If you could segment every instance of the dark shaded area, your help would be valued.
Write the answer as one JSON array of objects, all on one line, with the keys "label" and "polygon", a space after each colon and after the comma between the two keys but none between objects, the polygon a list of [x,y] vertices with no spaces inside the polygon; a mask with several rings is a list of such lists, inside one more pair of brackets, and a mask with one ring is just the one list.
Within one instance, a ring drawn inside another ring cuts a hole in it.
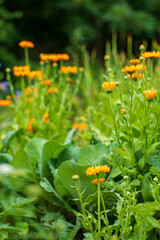
[{"label": "dark shaded area", "polygon": [[133,36],[133,51],[136,52],[140,43],[145,39],[149,41],[153,38],[159,39],[160,30],[159,26],[160,20],[160,0],[154,0],[147,1],[141,0],[87,0],[38,0],[29,0],[21,1],[5,0],[7,1],[0,0],[0,29],[1,33],[0,40],[0,50],[1,60],[5,66],[8,65],[14,65],[15,60],[21,60],[23,56],[23,51],[18,47],[18,43],[22,40],[30,40],[34,42],[37,47],[31,51],[30,55],[33,60],[38,60],[38,57],[41,52],[49,53],[50,52],[61,52],[66,51],[73,54],[80,54],[82,44],[86,45],[89,51],[94,48],[98,49],[98,56],[102,58],[105,51],[105,43],[107,39],[111,39],[113,30],[117,31],[118,39],[118,49],[126,50],[126,40],[129,33]]}]

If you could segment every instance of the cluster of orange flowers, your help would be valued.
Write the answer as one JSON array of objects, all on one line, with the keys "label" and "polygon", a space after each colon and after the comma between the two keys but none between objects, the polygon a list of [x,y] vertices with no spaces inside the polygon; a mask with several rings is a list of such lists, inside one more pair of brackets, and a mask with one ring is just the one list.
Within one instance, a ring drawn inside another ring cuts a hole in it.
[{"label": "cluster of orange flowers", "polygon": [[144,59],[153,58],[160,58],[160,51],[155,52],[155,51],[151,52],[146,52],[142,54],[142,56]]},{"label": "cluster of orange flowers", "polygon": [[155,97],[158,91],[159,90],[154,90],[153,89],[144,91],[143,92],[147,100],[153,100]]},{"label": "cluster of orange flowers", "polygon": [[24,66],[14,66],[13,69],[13,74],[17,77],[21,77],[19,76],[25,77],[23,76],[28,76],[30,72],[30,66],[26,65]]},{"label": "cluster of orange flowers", "polygon": [[13,69],[13,74],[17,77],[23,76],[22,77],[26,76],[33,79],[34,78],[42,79],[43,78],[43,74],[41,70],[31,71],[30,70],[30,66],[26,65],[24,66],[14,66]]},{"label": "cluster of orange flowers", "polygon": [[45,123],[49,123],[49,114],[46,112],[43,116],[43,122]]},{"label": "cluster of orange flowers", "polygon": [[49,60],[55,62],[59,61],[60,60],[69,60],[70,58],[68,54],[64,53],[60,54],[61,53],[57,54],[53,54],[55,53],[51,54],[41,54],[40,57],[41,61],[44,61]]},{"label": "cluster of orange flowers", "polygon": [[25,101],[28,102],[32,103],[33,102],[33,98],[29,97],[27,97],[26,96]]},{"label": "cluster of orange flowers", "polygon": [[36,120],[33,118],[29,120],[26,128],[28,131],[28,132],[33,133],[33,129],[34,131],[33,126],[33,122]]},{"label": "cluster of orange flowers", "polygon": [[110,170],[110,169],[111,168],[106,165],[99,166],[101,165],[97,166],[93,167],[95,166],[89,167],[86,171],[86,175],[94,175],[98,174],[102,172],[105,172],[103,173],[108,172],[109,174]]},{"label": "cluster of orange flowers", "polygon": [[115,88],[116,82],[103,82],[103,85],[102,86],[105,90],[110,91],[111,91]]},{"label": "cluster of orange flowers", "polygon": [[[98,179],[93,180],[92,181],[91,180],[92,184],[97,185],[98,183]],[[105,178],[99,178],[99,183],[103,183],[105,180]]]},{"label": "cluster of orange flowers", "polygon": [[56,87],[52,88],[48,88],[48,93],[53,93],[51,92],[56,93],[58,92],[58,91]]},{"label": "cluster of orange flowers", "polygon": [[125,66],[124,70],[123,68],[122,71],[124,73],[129,73],[138,72],[143,70],[143,64],[136,64],[138,65]]},{"label": "cluster of orange flowers", "polygon": [[51,80],[49,79],[45,79],[47,80],[41,80],[40,84],[41,83],[43,85],[49,85],[47,86],[51,85]]},{"label": "cluster of orange flowers", "polygon": [[8,106],[13,102],[11,100],[7,99],[0,99],[0,106]]},{"label": "cluster of orange flowers", "polygon": [[61,72],[64,74],[68,73],[73,74],[77,74],[78,72],[77,66],[62,66],[61,68]]},{"label": "cluster of orange flowers", "polygon": [[34,48],[34,44],[30,41],[29,41],[24,40],[20,42],[19,45],[21,48]]},{"label": "cluster of orange flowers", "polygon": [[42,79],[43,78],[43,74],[41,70],[34,70],[36,71],[31,71],[28,73],[28,77],[32,79],[37,78],[38,79]]},{"label": "cluster of orange flowers", "polygon": [[84,123],[74,123],[72,126],[72,128],[76,130],[76,129],[85,130],[87,127],[88,126]]}]

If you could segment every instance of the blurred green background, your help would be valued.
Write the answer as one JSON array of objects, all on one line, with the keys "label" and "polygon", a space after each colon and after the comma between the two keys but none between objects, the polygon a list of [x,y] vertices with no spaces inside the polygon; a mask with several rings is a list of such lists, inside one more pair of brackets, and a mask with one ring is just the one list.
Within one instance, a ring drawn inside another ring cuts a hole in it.
[{"label": "blurred green background", "polygon": [[66,51],[71,54],[81,54],[81,45],[85,45],[90,52],[93,49],[97,49],[97,56],[102,59],[105,52],[105,43],[107,39],[111,39],[113,30],[117,32],[118,40],[118,49],[126,51],[126,45],[127,37],[130,33],[133,37],[133,52],[136,54],[141,43],[145,38],[149,43],[150,47],[152,38],[159,39],[160,33],[160,0],[84,0],[23,0],[0,0],[0,61],[2,64],[3,69],[8,66],[11,67],[16,64],[23,64],[23,51],[19,48],[18,43],[22,40],[30,40],[34,42],[35,48],[30,51],[30,56],[33,61],[39,60],[39,53],[62,52]]}]

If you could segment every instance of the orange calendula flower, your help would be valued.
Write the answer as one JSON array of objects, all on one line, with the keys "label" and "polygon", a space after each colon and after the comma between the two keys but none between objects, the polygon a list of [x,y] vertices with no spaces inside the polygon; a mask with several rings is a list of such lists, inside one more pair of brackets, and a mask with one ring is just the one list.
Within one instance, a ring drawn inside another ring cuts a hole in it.
[{"label": "orange calendula flower", "polygon": [[41,61],[45,61],[50,60],[48,61],[56,62],[60,60],[69,60],[70,58],[68,54],[64,53],[60,54],[51,53],[49,54],[40,54],[40,57]]},{"label": "orange calendula flower", "polygon": [[48,93],[53,93],[51,92],[56,93],[58,92],[58,91],[56,87],[52,88],[48,88]]},{"label": "orange calendula flower", "polygon": [[51,80],[49,79],[45,80],[41,80],[41,82],[40,83],[44,85],[49,85],[47,86],[51,85]]},{"label": "orange calendula flower", "polygon": [[103,83],[102,87],[109,92],[113,90],[115,88],[116,82],[103,82]]},{"label": "orange calendula flower", "polygon": [[126,115],[126,109],[120,109],[120,110],[124,116],[125,113]]},{"label": "orange calendula flower", "polygon": [[132,75],[133,80],[134,79],[137,79],[139,76],[139,79],[141,79],[145,76],[140,72],[137,77],[137,73],[135,71]]},{"label": "orange calendula flower", "polygon": [[134,66],[136,65],[127,66],[126,65],[124,69],[122,69],[123,74],[124,73],[132,73],[137,71],[140,72],[138,71],[143,70],[143,65],[141,64],[137,64],[139,65]]},{"label": "orange calendula flower", "polygon": [[[98,180],[96,179],[92,181],[91,180],[92,184],[97,185],[98,184]],[[99,178],[99,183],[103,183],[105,180],[105,178]]]},{"label": "orange calendula flower", "polygon": [[29,120],[26,128],[28,131],[28,132],[33,133],[34,129],[33,128],[33,122],[36,120],[33,118]]},{"label": "orange calendula flower", "polygon": [[64,74],[68,73],[73,74],[77,74],[78,72],[77,66],[62,66],[61,68],[61,72]]},{"label": "orange calendula flower", "polygon": [[144,91],[143,92],[147,100],[153,100],[155,97],[158,91],[159,90],[154,90],[153,89]]},{"label": "orange calendula flower", "polygon": [[130,62],[132,64],[136,64],[140,63],[140,60],[138,59],[131,59]]},{"label": "orange calendula flower", "polygon": [[49,123],[49,114],[46,112],[43,116],[43,122],[45,123]]},{"label": "orange calendula flower", "polygon": [[72,126],[72,128],[76,130],[76,129],[85,130],[87,128],[87,124],[83,123],[74,123]]},{"label": "orange calendula flower", "polygon": [[30,66],[26,65],[24,66],[14,66],[13,69],[13,73],[16,77],[20,77],[20,76],[24,77],[25,76],[29,76],[30,72]]},{"label": "orange calendula flower", "polygon": [[34,48],[34,44],[30,41],[29,41],[24,40],[20,42],[19,45],[21,48]]},{"label": "orange calendula flower", "polygon": [[10,105],[12,102],[11,100],[7,99],[0,99],[0,106],[5,106],[5,107]]},{"label": "orange calendula flower", "polygon": [[105,172],[103,173],[108,172],[109,174],[110,170],[110,169],[111,168],[106,165],[99,166],[101,165],[97,166],[93,167],[95,166],[89,167],[86,171],[86,175],[94,175],[98,174],[102,172]]},{"label": "orange calendula flower", "polygon": [[160,58],[160,51],[155,52],[155,51],[151,52],[146,52],[142,54],[142,56],[144,59],[153,58]]}]

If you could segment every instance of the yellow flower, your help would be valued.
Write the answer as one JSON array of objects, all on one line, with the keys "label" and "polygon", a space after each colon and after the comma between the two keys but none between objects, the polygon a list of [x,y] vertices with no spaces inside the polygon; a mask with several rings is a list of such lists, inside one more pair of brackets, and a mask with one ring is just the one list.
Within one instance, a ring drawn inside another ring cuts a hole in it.
[{"label": "yellow flower", "polygon": [[152,90],[154,89],[150,90],[143,91],[144,94],[148,101],[149,100],[153,100],[155,97],[158,91],[159,90]]},{"label": "yellow flower", "polygon": [[[96,179],[92,181],[91,180],[92,184],[97,185],[98,184],[98,180]],[[99,178],[99,183],[103,183],[105,180],[105,178]]]},{"label": "yellow flower", "polygon": [[24,40],[20,42],[19,45],[21,48],[26,48],[24,47],[30,48],[34,48],[34,44],[30,41],[28,41]]},{"label": "yellow flower", "polygon": [[93,167],[95,166],[89,167],[86,171],[86,175],[94,175],[98,174],[102,172],[105,172],[103,173],[108,172],[109,174],[110,170],[110,169],[111,168],[106,165],[99,166],[101,165],[97,166]]},{"label": "yellow flower", "polygon": [[131,59],[130,62],[132,64],[136,64],[140,63],[140,60],[138,59]]},{"label": "yellow flower", "polygon": [[116,82],[103,82],[103,85],[102,86],[105,90],[110,91],[111,91],[115,88]]},{"label": "yellow flower", "polygon": [[160,51],[155,52],[155,51],[151,52],[146,52],[142,54],[142,56],[144,59],[153,58],[160,58]]},{"label": "yellow flower", "polygon": [[83,123],[73,123],[72,128],[76,130],[76,129],[85,130],[87,128],[87,124]]}]

